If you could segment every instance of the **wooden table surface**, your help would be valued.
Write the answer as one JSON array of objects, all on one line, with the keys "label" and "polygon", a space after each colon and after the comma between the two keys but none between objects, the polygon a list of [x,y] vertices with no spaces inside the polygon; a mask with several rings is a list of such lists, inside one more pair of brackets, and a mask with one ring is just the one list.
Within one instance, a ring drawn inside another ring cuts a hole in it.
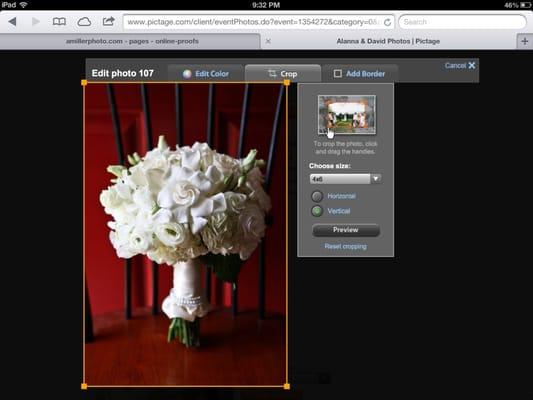
[{"label": "wooden table surface", "polygon": [[201,320],[201,348],[187,349],[178,342],[167,343],[167,335],[169,320],[164,314],[152,316],[147,309],[135,312],[132,320],[125,320],[122,312],[113,313],[94,317],[95,338],[93,342],[86,344],[85,351],[85,368],[86,384],[91,385],[282,385],[285,381],[285,316],[272,316],[260,322],[257,318],[257,312],[243,312],[233,318],[229,309],[221,308],[213,311]]}]

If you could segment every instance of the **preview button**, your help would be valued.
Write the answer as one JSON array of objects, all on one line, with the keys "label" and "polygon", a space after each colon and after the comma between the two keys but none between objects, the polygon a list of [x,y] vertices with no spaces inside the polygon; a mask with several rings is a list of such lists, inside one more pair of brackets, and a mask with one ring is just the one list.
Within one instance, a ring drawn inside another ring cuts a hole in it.
[{"label": "preview button", "polygon": [[380,228],[378,224],[314,224],[312,228],[313,236],[318,237],[374,237],[380,235]]}]

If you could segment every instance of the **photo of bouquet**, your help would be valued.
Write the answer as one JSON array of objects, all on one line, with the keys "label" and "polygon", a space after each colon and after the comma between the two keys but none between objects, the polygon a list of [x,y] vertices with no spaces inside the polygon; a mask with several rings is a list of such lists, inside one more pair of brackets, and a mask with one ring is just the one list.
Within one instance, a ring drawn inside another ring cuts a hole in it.
[{"label": "photo of bouquet", "polygon": [[173,286],[168,296],[163,300],[162,309],[171,321],[168,332],[168,342],[177,339],[187,347],[200,346],[199,319],[209,312],[210,306],[201,287],[201,264],[207,265],[222,281],[235,283],[243,261],[249,258],[260,242],[265,233],[265,216],[270,208],[270,199],[263,187],[262,160],[256,159],[257,151],[252,149],[244,159],[236,159],[212,149],[205,143],[195,143],[191,146],[177,146],[175,151],[168,146],[164,136],[160,136],[157,147],[149,151],[142,157],[136,153],[128,156],[129,166],[117,165],[109,166],[107,170],[114,175],[111,186],[101,192],[100,201],[106,213],[114,219],[108,223],[110,229],[109,238],[119,258],[129,258],[140,254],[159,264],[166,264],[173,267]]}]

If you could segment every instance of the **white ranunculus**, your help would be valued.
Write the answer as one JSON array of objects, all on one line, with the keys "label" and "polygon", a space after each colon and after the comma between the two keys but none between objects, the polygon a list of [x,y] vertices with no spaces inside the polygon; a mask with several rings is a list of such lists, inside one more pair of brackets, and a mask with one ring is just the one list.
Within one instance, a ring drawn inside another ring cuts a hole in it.
[{"label": "white ranunculus", "polygon": [[165,245],[170,247],[174,247],[178,246],[182,244],[187,240],[188,236],[188,228],[181,224],[173,222],[169,222],[158,225],[155,229],[155,233],[158,239]]},{"label": "white ranunculus", "polygon": [[152,244],[152,236],[150,231],[142,229],[138,227],[134,227],[134,228],[130,234],[129,239],[129,248],[137,254],[145,254],[150,248]]}]

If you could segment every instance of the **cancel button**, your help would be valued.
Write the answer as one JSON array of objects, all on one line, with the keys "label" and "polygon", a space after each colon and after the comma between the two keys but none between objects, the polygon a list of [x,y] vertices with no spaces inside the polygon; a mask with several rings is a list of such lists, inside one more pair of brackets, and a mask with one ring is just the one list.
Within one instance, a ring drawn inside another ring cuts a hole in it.
[{"label": "cancel button", "polygon": [[373,237],[378,236],[380,232],[380,228],[378,224],[314,224],[312,228],[313,234],[316,237]]}]

